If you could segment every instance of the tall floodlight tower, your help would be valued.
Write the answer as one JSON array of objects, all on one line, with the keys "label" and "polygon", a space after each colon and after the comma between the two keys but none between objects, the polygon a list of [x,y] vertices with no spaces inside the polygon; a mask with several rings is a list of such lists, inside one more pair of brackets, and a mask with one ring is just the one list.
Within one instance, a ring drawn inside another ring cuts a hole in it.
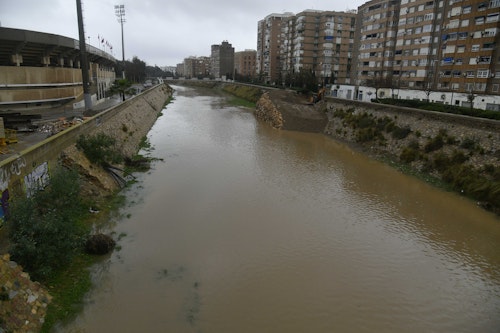
[{"label": "tall floodlight tower", "polygon": [[85,110],[89,110],[92,106],[92,102],[90,93],[89,72],[89,68],[87,60],[86,43],[84,30],[82,9],[81,0],[76,0],[79,35],[80,60],[81,66],[83,87]]},{"label": "tall floodlight tower", "polygon": [[126,21],[125,18],[125,9],[124,5],[116,5],[114,6],[115,10],[115,15],[116,15],[121,26],[121,30],[122,48],[122,63],[123,69],[122,74],[122,78],[125,79],[125,65],[124,40],[123,25]]}]

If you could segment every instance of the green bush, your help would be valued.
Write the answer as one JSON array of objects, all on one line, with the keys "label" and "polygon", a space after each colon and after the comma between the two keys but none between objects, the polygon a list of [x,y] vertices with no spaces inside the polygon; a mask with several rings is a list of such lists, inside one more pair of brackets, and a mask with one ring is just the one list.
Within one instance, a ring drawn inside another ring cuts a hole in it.
[{"label": "green bush", "polygon": [[408,146],[403,149],[400,155],[400,160],[405,163],[410,163],[418,159],[419,157],[419,153],[418,149],[414,149],[414,148]]},{"label": "green bush", "polygon": [[435,137],[435,138],[428,140],[424,147],[424,151],[428,153],[434,151],[438,150],[442,148],[444,144],[443,136],[440,134]]},{"label": "green bush", "polygon": [[77,172],[61,168],[56,170],[52,175],[49,185],[44,189],[27,198],[17,198],[12,204],[9,219],[11,226],[9,236],[11,243],[10,252],[13,260],[19,263],[31,276],[35,280],[43,281],[47,278],[56,270],[68,264],[73,256],[81,247],[85,233],[84,227],[78,222],[87,212],[79,196],[80,186]]},{"label": "green bush", "polygon": [[375,139],[377,135],[376,130],[373,128],[363,128],[359,130],[358,130],[356,134],[356,141],[361,143],[371,141]]},{"label": "green bush", "polygon": [[113,138],[103,133],[99,133],[94,136],[87,136],[81,135],[77,140],[76,144],[77,148],[83,151],[84,155],[88,158],[90,162],[102,166],[107,166],[111,164],[117,164],[122,162],[123,158],[122,156],[115,147],[116,140]]},{"label": "green bush", "polygon": [[465,138],[464,138],[460,145],[460,147],[471,151],[475,149],[477,145],[477,140],[473,138],[467,137]]},{"label": "green bush", "polygon": [[402,128],[398,126],[394,126],[394,127],[391,134],[394,139],[403,139],[407,137],[411,132],[411,131],[410,127],[407,126]]}]

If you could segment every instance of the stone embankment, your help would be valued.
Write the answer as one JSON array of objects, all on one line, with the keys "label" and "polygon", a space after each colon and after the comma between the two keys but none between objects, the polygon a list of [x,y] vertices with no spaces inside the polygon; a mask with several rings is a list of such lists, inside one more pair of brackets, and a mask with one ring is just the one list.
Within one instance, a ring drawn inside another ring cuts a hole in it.
[{"label": "stone embankment", "polygon": [[374,157],[394,162],[412,172],[420,174],[429,181],[441,181],[443,185],[477,201],[479,205],[500,215],[500,125],[500,121],[386,105],[343,100],[329,97],[315,105],[309,105],[295,93],[288,91],[276,91],[272,90],[263,94],[257,103],[256,117],[278,129],[323,133],[337,140],[348,143]]},{"label": "stone embankment", "polygon": [[255,113],[257,118],[267,123],[273,127],[279,129],[308,132],[322,132],[327,124],[327,118],[325,114],[325,105],[324,101],[314,104],[308,103],[306,97],[290,91],[276,90],[269,90],[263,94],[257,102]]},{"label": "stone embankment", "polygon": [[[400,157],[404,150],[410,147],[417,147],[424,148],[433,140],[439,137],[444,141],[442,147],[431,152],[450,152],[454,151],[461,152],[470,157],[468,162],[476,168],[480,168],[490,164],[499,165],[500,159],[500,121],[429,111],[398,107],[388,105],[341,100],[330,98],[327,104],[329,122],[325,129],[325,134],[340,140],[359,144],[373,153],[388,154],[395,157]],[[392,130],[396,128],[404,131],[399,135]],[[415,161],[414,166],[420,166],[422,161]]]},{"label": "stone embankment", "polygon": [[48,304],[51,300],[51,296],[48,293],[39,283],[31,281],[29,275],[23,271],[21,267],[14,262],[10,260],[9,254],[0,256],[0,332],[39,332],[43,323]]},{"label": "stone embankment", "polygon": [[[149,94],[140,96],[128,102],[127,106],[125,107],[110,120],[102,123],[88,134],[92,135],[103,133],[115,139],[118,151],[125,157],[130,158],[136,154],[142,140],[147,134],[155,122],[163,107],[167,99],[172,95],[173,91],[170,86],[164,85],[159,89],[153,90]],[[75,145],[71,145],[61,153],[62,161],[65,165],[75,167],[85,180],[82,185],[84,193],[82,194],[97,199],[104,198],[117,190],[119,186],[114,177],[108,172],[90,163],[81,151],[77,149]]]},{"label": "stone embankment", "polygon": [[[0,333],[7,332],[38,332],[42,326],[48,304],[52,298],[47,291],[36,282],[32,282],[28,274],[22,271],[22,268],[10,259],[9,254],[4,254],[0,259]],[[101,132],[116,139],[117,149],[126,157],[133,157],[137,152],[142,140],[147,134],[155,122],[173,91],[170,86],[164,85],[153,89],[121,104],[108,113],[104,112],[90,119],[96,126],[85,134],[94,135]],[[67,134],[69,144],[65,146],[57,145],[56,147],[64,149],[53,154],[65,165],[69,165],[77,169],[84,180],[82,183],[83,191],[82,195],[91,198],[98,203],[118,190],[119,186],[114,177],[101,168],[90,163],[83,153],[76,148],[73,137]],[[58,136],[64,135],[63,131]]]},{"label": "stone embankment", "polygon": [[396,162],[407,170],[421,175],[428,180],[434,182],[438,180],[447,187],[476,201],[478,205],[500,215],[500,121],[479,118],[370,103],[365,103],[333,99],[329,99],[327,105],[329,121],[324,133],[338,140],[355,144],[370,155]]}]

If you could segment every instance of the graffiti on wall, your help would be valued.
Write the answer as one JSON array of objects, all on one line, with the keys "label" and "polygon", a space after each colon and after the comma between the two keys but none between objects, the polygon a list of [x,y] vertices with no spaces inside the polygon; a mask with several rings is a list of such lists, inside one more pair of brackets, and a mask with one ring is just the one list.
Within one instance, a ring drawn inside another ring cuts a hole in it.
[{"label": "graffiti on wall", "polygon": [[10,196],[8,187],[11,179],[12,175],[20,176],[22,169],[26,167],[26,161],[24,157],[20,157],[8,165],[4,167],[0,168],[0,194],[1,192],[0,201],[0,228],[4,223],[5,219],[8,215],[9,200]]},{"label": "graffiti on wall", "polygon": [[0,199],[0,228],[2,227],[4,223],[6,218],[8,217],[9,211],[9,197],[10,197],[8,188],[2,191]]},{"label": "graffiti on wall", "polygon": [[49,184],[50,178],[49,173],[48,162],[45,162],[40,165],[36,167],[33,171],[24,177],[25,188],[27,197],[31,197],[37,191],[44,188]]}]

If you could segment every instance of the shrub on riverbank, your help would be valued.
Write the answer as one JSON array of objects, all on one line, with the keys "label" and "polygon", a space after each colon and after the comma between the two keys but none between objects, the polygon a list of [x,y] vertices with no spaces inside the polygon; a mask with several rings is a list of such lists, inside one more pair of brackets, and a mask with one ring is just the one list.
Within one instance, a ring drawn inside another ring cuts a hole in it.
[{"label": "shrub on riverbank", "polygon": [[[386,116],[378,117],[369,112],[356,112],[354,108],[346,109],[338,108],[332,112],[332,116],[340,120],[333,132],[351,141],[355,141],[365,147],[369,147],[371,151],[392,156],[398,156],[400,163],[405,164],[404,170],[413,169],[419,174],[424,173],[439,180],[443,188],[455,191],[477,201],[481,206],[500,214],[500,167],[492,164],[484,167],[477,162],[477,157],[485,154],[485,150],[476,138],[466,136],[460,139],[449,134],[447,130],[441,129],[433,135],[424,138],[420,132],[412,129],[410,124],[398,126],[392,118]],[[385,133],[392,135],[385,137]],[[393,150],[385,148],[390,146]]]},{"label": "shrub on riverbank", "polygon": [[86,136],[82,135],[77,139],[76,146],[78,149],[82,150],[85,155],[89,161],[97,165],[104,167],[114,164],[120,163],[124,160],[122,156],[115,147],[116,140],[112,137],[103,133],[99,133],[93,136]]},{"label": "shrub on riverbank", "polygon": [[9,237],[11,242],[11,248],[10,252],[13,260],[22,265],[34,280],[44,282],[56,271],[68,264],[76,253],[81,249],[86,231],[81,220],[86,216],[87,211],[83,202],[79,195],[80,186],[78,172],[61,168],[52,173],[50,184],[45,188],[38,191],[30,197],[16,199],[12,204],[9,217],[10,225]]}]

